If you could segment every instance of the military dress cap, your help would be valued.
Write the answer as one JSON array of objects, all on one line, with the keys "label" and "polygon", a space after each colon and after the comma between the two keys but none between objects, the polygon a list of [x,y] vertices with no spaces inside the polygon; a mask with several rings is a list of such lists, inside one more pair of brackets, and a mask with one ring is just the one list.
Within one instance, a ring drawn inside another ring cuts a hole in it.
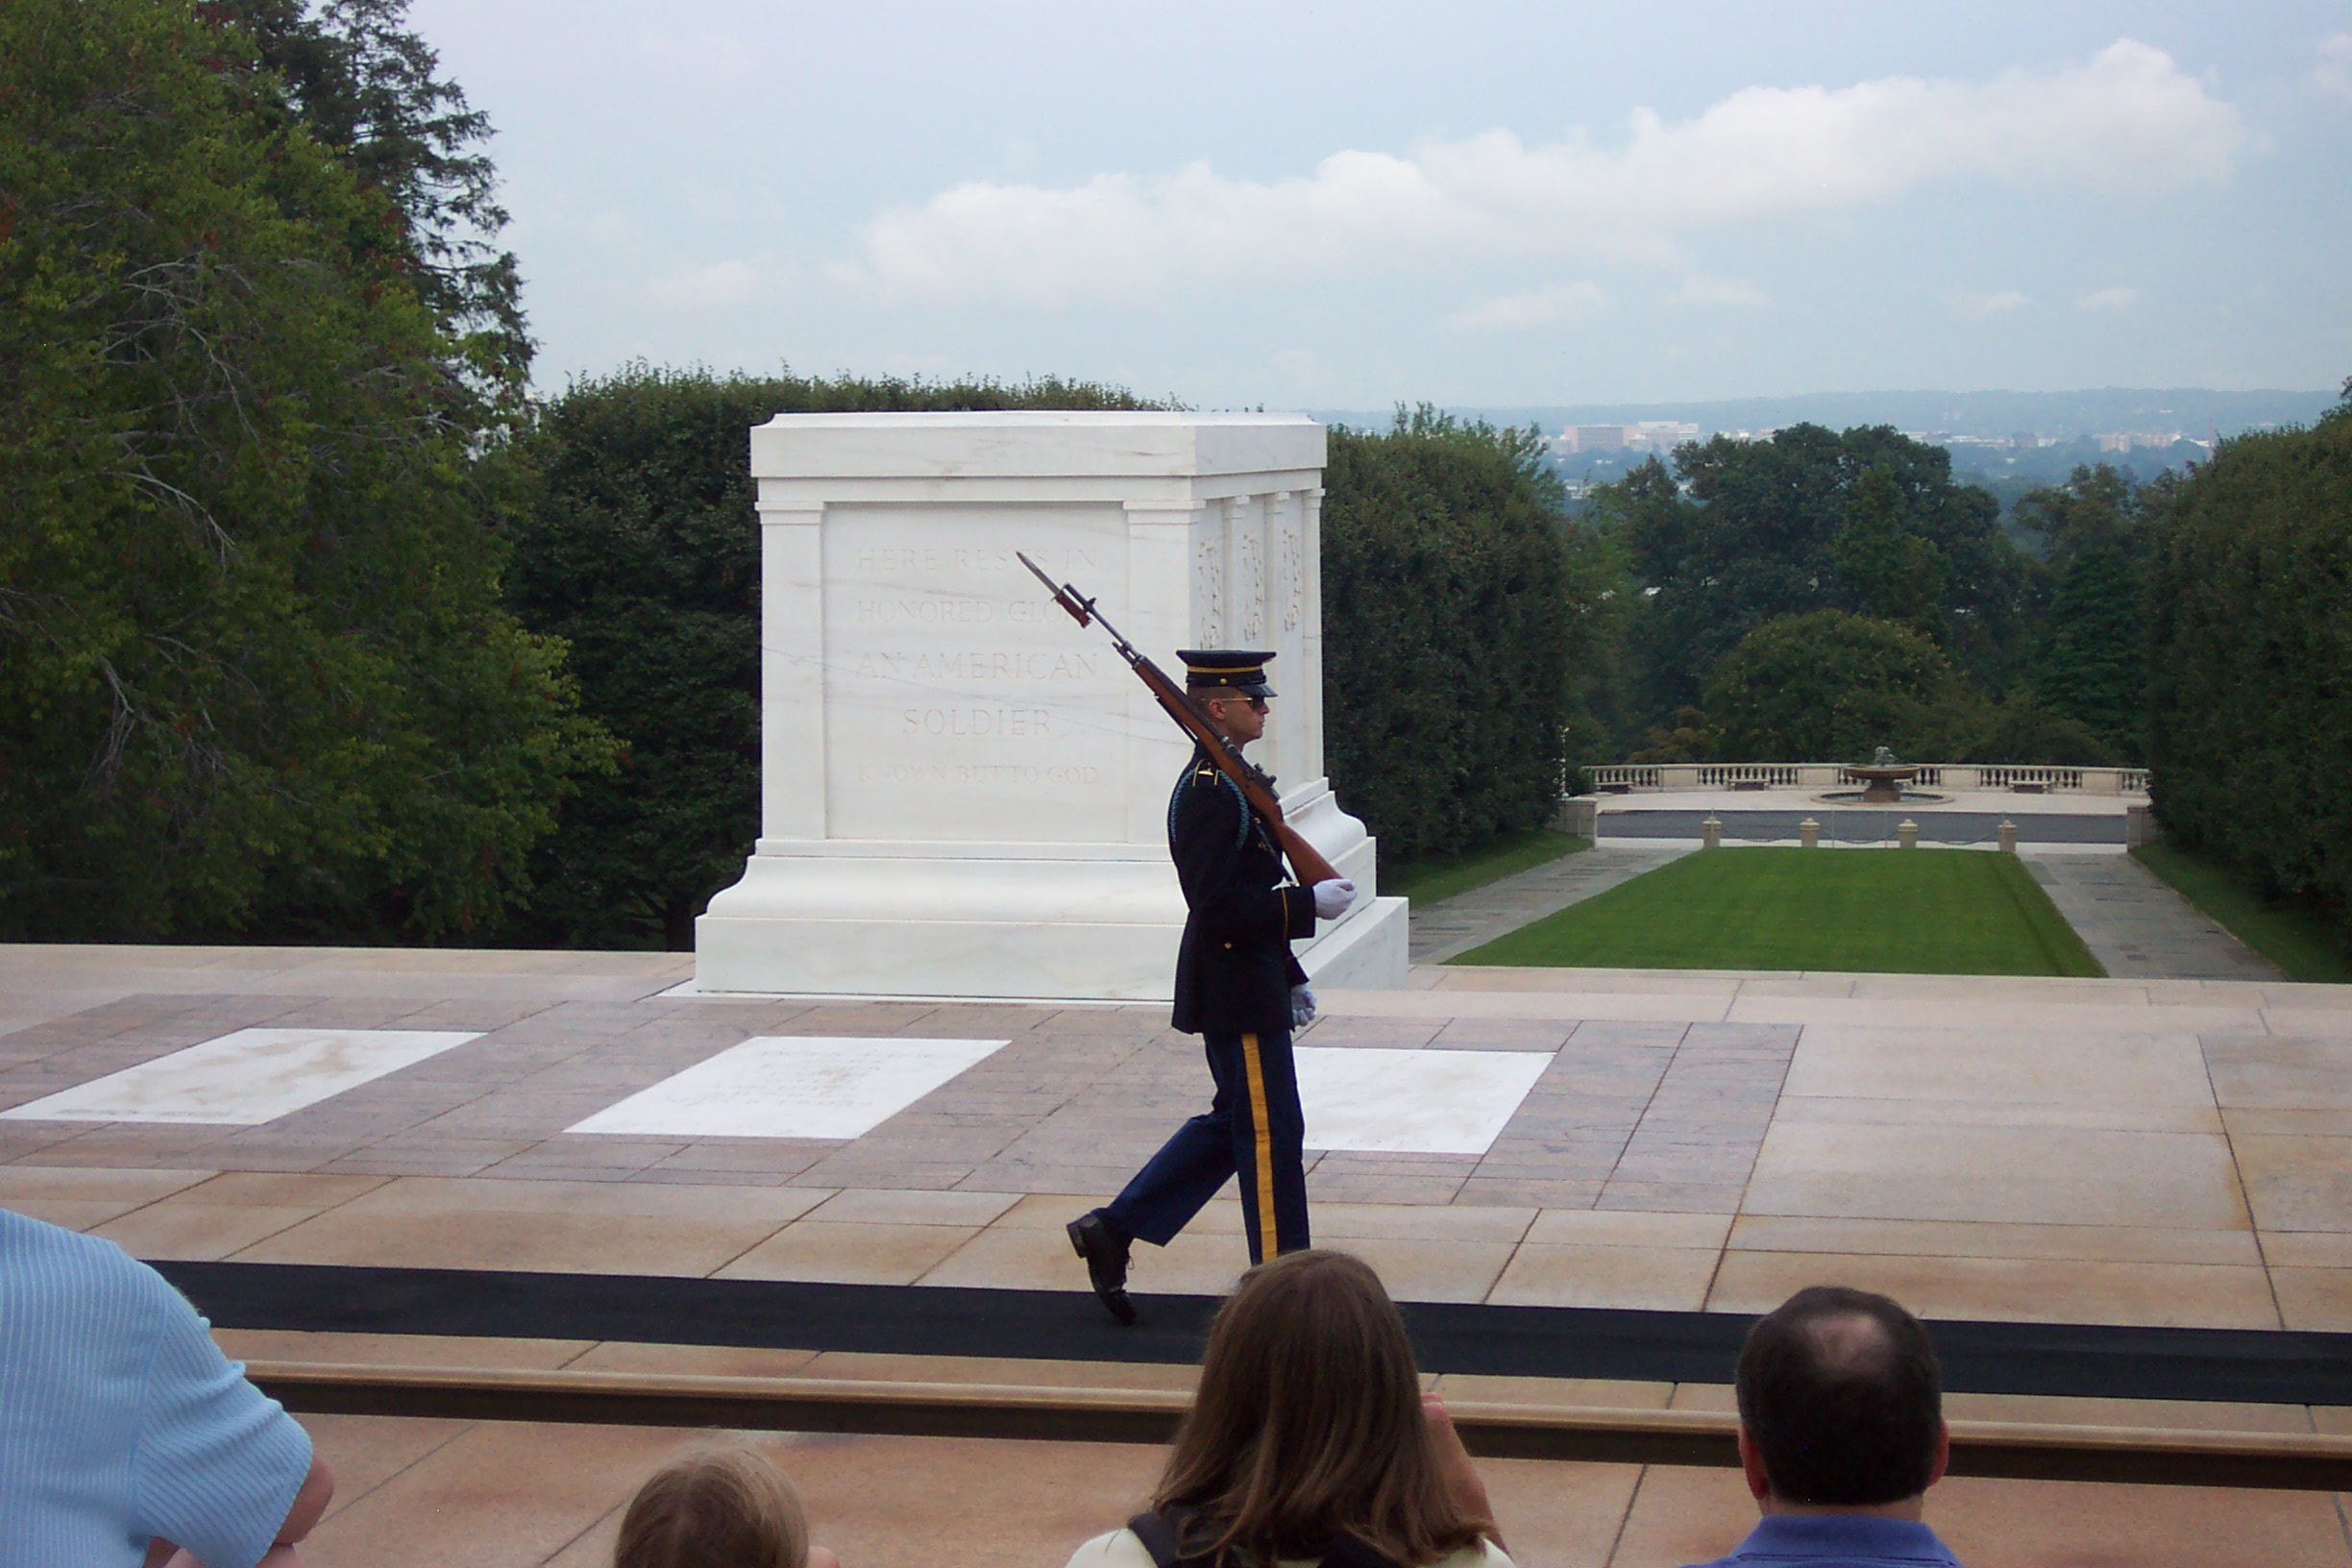
[{"label": "military dress cap", "polygon": [[1234,690],[1250,697],[1265,698],[1276,696],[1267,683],[1264,665],[1277,655],[1273,651],[1180,649],[1177,654],[1187,666],[1187,688],[1195,691]]}]

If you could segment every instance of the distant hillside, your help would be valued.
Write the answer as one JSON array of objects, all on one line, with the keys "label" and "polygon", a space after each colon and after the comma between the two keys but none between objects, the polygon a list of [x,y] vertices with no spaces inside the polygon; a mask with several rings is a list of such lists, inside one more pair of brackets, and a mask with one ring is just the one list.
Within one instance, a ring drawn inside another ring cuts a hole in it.
[{"label": "distant hillside", "polygon": [[[2111,431],[2173,430],[2200,440],[2269,426],[2309,423],[2339,400],[2339,391],[2102,388],[2050,393],[1916,391],[1846,392],[1705,402],[1455,407],[1454,412],[1502,425],[1537,425],[1550,435],[1566,426],[1668,420],[1698,425],[1702,432],[1775,428],[1808,421],[1836,429],[1885,424],[1909,431],[1996,440],[2023,432],[2065,440]],[[1312,418],[1361,428],[1385,428],[1390,410],[1312,410]]]}]

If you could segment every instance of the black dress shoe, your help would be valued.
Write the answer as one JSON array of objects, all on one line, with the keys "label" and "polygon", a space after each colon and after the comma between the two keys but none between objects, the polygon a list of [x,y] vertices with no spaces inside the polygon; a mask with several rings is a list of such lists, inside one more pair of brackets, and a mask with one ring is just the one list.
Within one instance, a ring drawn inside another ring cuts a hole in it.
[{"label": "black dress shoe", "polygon": [[1138,1312],[1125,1288],[1130,1258],[1130,1240],[1115,1231],[1103,1210],[1096,1209],[1066,1224],[1066,1231],[1075,1252],[1086,1262],[1092,1289],[1115,1319],[1123,1326],[1136,1323]]}]

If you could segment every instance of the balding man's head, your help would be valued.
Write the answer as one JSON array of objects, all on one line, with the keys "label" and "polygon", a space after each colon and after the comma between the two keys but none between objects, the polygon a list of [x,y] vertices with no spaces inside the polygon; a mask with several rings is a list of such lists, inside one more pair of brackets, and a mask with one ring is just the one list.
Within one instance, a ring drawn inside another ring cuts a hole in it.
[{"label": "balding man's head", "polygon": [[1800,1292],[1755,1325],[1745,1342],[1736,1376],[1739,1413],[1761,1456],[1774,1494],[1786,1502],[1821,1507],[1874,1507],[1922,1494],[1933,1477],[1941,1433],[1940,1373],[1932,1348],[1917,1319],[1887,1297],[1841,1287],[1814,1286]]}]

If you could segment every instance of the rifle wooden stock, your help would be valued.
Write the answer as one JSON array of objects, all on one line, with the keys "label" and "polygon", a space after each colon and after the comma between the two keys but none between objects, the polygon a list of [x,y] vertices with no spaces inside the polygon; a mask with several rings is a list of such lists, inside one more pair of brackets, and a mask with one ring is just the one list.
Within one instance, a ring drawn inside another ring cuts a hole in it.
[{"label": "rifle wooden stock", "polygon": [[1269,778],[1232,748],[1198,703],[1098,614],[1093,600],[1079,595],[1072,584],[1057,585],[1025,552],[1016,554],[1049,589],[1055,601],[1083,627],[1099,622],[1118,651],[1174,721],[1197,742],[1213,765],[1238,787],[1251,809],[1268,824],[1300,884],[1311,889],[1317,883],[1338,877],[1335,869],[1304,837],[1286,823]]}]

